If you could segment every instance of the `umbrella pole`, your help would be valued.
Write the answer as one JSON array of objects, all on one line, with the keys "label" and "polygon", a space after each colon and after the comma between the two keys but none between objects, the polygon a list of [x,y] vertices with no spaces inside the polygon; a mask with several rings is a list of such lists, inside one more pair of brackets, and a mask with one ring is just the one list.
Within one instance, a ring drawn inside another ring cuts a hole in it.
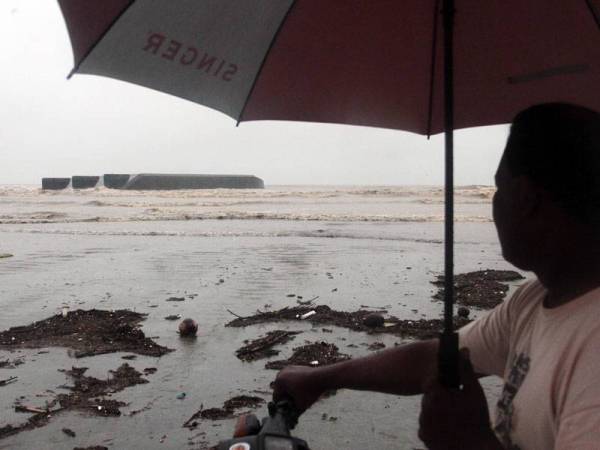
[{"label": "umbrella pole", "polygon": [[444,28],[444,114],[445,158],[445,249],[444,304],[444,330],[440,337],[439,358],[439,372],[440,382],[444,387],[455,388],[459,386],[458,367],[458,334],[453,330],[454,266],[454,255],[453,251],[454,235],[454,195],[453,164],[454,160],[453,143],[454,115],[453,88],[453,35],[455,10],[454,5],[454,0],[444,0],[442,9]]}]

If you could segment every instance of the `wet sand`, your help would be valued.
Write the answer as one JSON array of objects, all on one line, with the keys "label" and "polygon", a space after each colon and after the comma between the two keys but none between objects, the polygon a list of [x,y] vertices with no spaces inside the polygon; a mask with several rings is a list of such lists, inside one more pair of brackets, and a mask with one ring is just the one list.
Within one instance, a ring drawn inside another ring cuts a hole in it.
[{"label": "wet sand", "polygon": [[[432,283],[442,270],[442,223],[216,220],[197,221],[112,223],[4,224],[0,230],[3,251],[15,256],[0,260],[0,331],[61,313],[62,308],[111,310],[128,309],[148,315],[140,326],[145,335],[162,346],[176,350],[160,357],[139,355],[128,361],[121,358],[131,353],[112,353],[76,359],[64,348],[0,350],[0,361],[22,359],[24,363],[11,368],[0,368],[0,379],[16,376],[19,380],[0,388],[0,426],[25,422],[29,414],[15,412],[13,402],[39,407],[59,393],[70,392],[60,387],[73,381],[62,371],[77,366],[89,367],[86,375],[102,379],[125,362],[142,374],[145,368],[156,367],[156,372],[143,376],[149,381],[112,394],[113,399],[127,403],[119,417],[96,417],[75,410],[53,417],[46,426],[0,440],[0,449],[70,449],[98,445],[117,449],[206,448],[231,434],[235,419],[201,420],[192,431],[182,425],[201,408],[220,407],[226,400],[239,395],[257,396],[269,400],[269,385],[277,372],[265,369],[266,362],[291,358],[294,349],[309,341],[335,344],[341,353],[354,357],[373,353],[367,346],[381,342],[388,347],[409,340],[387,334],[372,334],[331,326],[317,326],[304,321],[258,324],[244,328],[224,327],[235,318],[228,310],[242,316],[299,305],[295,301],[319,297],[317,302],[341,311],[356,311],[366,304],[374,310],[383,307],[401,320],[439,319],[443,306],[432,297],[438,289]],[[405,449],[422,448],[416,434],[420,397],[403,398],[362,392],[339,391],[337,395],[324,399],[302,417],[295,433],[316,449],[351,448]],[[462,223],[457,226],[457,273],[485,269],[511,269],[501,258],[491,223]],[[277,345],[278,355],[247,362],[236,357],[237,348],[274,330],[303,331],[293,339]],[[197,339],[181,339],[177,333],[178,321],[164,320],[171,315],[194,318],[199,326]],[[501,382],[491,378],[483,383],[493,404]],[[264,404],[255,410],[260,417],[267,413]],[[75,438],[62,431],[63,427],[74,431]],[[184,301],[166,301],[171,297],[184,297]],[[474,307],[471,314],[475,317],[482,312]]]}]

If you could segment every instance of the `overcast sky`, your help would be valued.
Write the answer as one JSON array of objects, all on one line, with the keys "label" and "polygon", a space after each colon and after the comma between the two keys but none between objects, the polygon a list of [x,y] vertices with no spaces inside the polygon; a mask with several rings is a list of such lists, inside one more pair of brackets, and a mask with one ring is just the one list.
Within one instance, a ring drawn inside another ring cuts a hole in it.
[{"label": "overcast sky", "polygon": [[[233,173],[258,175],[267,185],[286,184],[376,184],[380,185],[443,184],[443,140],[441,134],[429,140],[422,136],[391,130],[334,125],[280,122],[248,122],[237,127],[232,119],[220,113],[178,98],[119,81],[95,76],[77,75],[67,82],[66,77],[73,65],[71,48],[62,16],[56,0],[1,0],[0,5],[0,62],[0,97],[2,104],[0,111],[0,184],[39,184],[41,177],[146,172],[177,173]],[[495,126],[456,132],[456,184],[493,184],[493,176],[507,133],[507,126]]]}]

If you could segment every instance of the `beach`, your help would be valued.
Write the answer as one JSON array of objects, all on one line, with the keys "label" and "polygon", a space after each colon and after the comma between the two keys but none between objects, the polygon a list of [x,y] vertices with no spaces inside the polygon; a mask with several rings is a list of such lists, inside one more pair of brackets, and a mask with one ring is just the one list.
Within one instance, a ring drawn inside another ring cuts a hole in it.
[{"label": "beach", "polygon": [[[160,345],[175,350],[159,357],[139,355],[126,361],[122,352],[77,358],[65,347],[0,350],[0,360],[23,360],[13,368],[0,368],[0,380],[18,376],[17,381],[0,388],[0,428],[25,422],[29,415],[15,411],[14,403],[41,406],[71,381],[61,370],[88,366],[88,374],[103,380],[125,362],[140,372],[153,367],[144,377],[148,382],[117,391],[111,396],[126,403],[118,417],[96,417],[76,410],[58,414],[45,425],[0,439],[0,449],[70,449],[95,445],[117,449],[206,448],[231,435],[235,419],[203,420],[192,430],[182,425],[201,408],[219,407],[232,396],[246,394],[269,400],[269,386],[277,371],[265,369],[266,361],[291,357],[293,349],[307,342],[335,343],[341,352],[355,358],[373,352],[368,346],[377,342],[389,347],[411,341],[391,334],[370,334],[337,327],[322,327],[300,320],[237,328],[224,325],[237,317],[294,306],[306,300],[341,311],[381,310],[402,320],[439,319],[443,305],[431,297],[438,291],[432,283],[443,270],[443,188],[431,186],[267,186],[265,190],[121,191],[103,188],[46,192],[34,186],[0,186],[0,253],[13,255],[0,260],[0,331],[76,310],[129,310],[146,315],[140,329]],[[423,448],[417,436],[420,398],[342,391],[321,401],[303,415],[294,433],[315,449],[352,448],[405,449]],[[491,216],[492,186],[469,186],[456,188],[456,273],[513,269],[502,258]],[[278,328],[303,332],[278,347],[279,356],[247,362],[234,356],[237,348]],[[164,320],[170,315],[193,318],[198,324],[197,339],[182,339],[177,332],[178,321]],[[483,383],[492,406],[502,384],[500,379],[486,379]],[[266,414],[265,404],[254,410],[260,418]],[[485,311],[471,308],[471,318]],[[509,283],[511,293],[522,281]],[[63,427],[74,431],[75,437],[62,431]]]}]

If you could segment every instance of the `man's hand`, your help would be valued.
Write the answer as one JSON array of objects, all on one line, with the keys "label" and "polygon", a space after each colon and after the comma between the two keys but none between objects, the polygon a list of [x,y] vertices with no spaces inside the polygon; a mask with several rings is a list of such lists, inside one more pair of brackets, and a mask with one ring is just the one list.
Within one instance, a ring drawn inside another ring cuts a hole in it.
[{"label": "man's hand", "polygon": [[300,366],[290,366],[280,371],[273,384],[274,390],[273,397],[275,401],[285,398],[290,398],[300,413],[302,413],[318,400],[325,390],[318,373],[319,368],[312,368]]},{"label": "man's hand", "polygon": [[461,389],[446,389],[441,386],[437,379],[432,379],[426,384],[425,393],[422,399],[422,408],[419,420],[419,437],[430,450],[447,450],[452,449],[471,450],[482,450],[503,449],[491,429],[488,408],[485,395],[470,362],[467,349],[462,349],[461,354],[460,371]]}]

